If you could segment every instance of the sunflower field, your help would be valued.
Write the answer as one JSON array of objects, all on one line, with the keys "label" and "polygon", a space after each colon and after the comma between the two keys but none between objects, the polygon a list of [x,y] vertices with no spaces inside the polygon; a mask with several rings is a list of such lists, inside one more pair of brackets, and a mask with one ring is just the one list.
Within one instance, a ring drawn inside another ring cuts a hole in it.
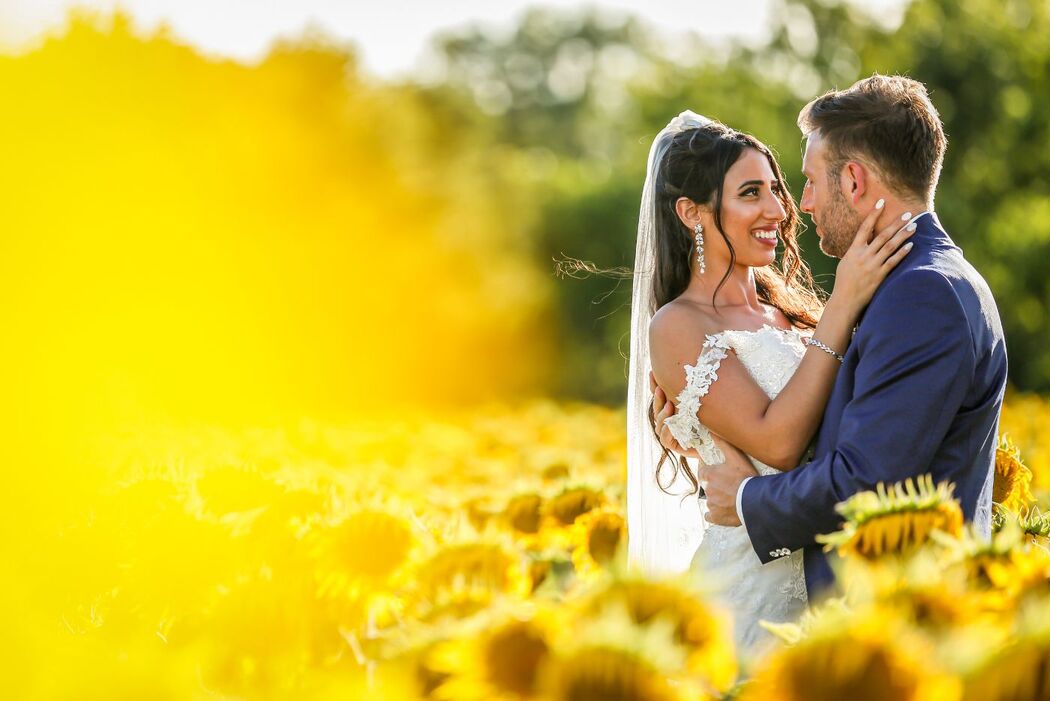
[{"label": "sunflower field", "polygon": [[989,543],[969,535],[949,486],[921,481],[857,495],[839,507],[846,522],[828,543],[843,553],[845,595],[813,607],[799,623],[771,626],[781,642],[760,659],[737,659],[731,640],[732,622],[712,599],[705,581],[645,578],[625,567],[624,414],[603,407],[536,402],[522,406],[340,425],[307,422],[239,431],[198,428],[140,431],[113,445],[107,480],[88,504],[64,510],[44,568],[8,615],[7,696],[28,699],[559,699],[1044,699],[1050,691],[1050,523],[1033,503],[1050,485],[1050,444],[1033,429],[1050,419],[1050,404],[1034,396],[1013,396],[1005,413],[996,469],[997,533]]},{"label": "sunflower field", "polygon": [[[0,312],[5,336],[0,348],[0,575],[2,699],[64,701],[214,700],[655,701],[686,699],[1031,701],[1050,698],[1050,403],[1036,393],[1046,388],[1043,248],[1048,244],[1038,163],[1042,91],[1015,84],[1022,74],[1041,78],[1046,33],[1004,34],[1025,13],[1045,24],[1045,3],[926,0],[892,42],[873,32],[856,62],[842,51],[858,44],[850,14],[833,3],[792,1],[832,28],[828,85],[869,70],[884,55],[942,51],[951,70],[941,76],[921,54],[911,62],[949,83],[957,72],[973,95],[957,94],[954,120],[979,116],[993,93],[976,68],[1009,77],[1005,116],[989,112],[998,139],[1015,133],[1031,158],[1012,160],[1012,140],[985,151],[985,131],[949,124],[960,166],[945,163],[946,204],[1001,301],[1017,386],[1004,407],[995,481],[995,537],[987,543],[969,533],[950,486],[922,478],[856,495],[839,507],[844,526],[824,539],[841,557],[842,596],[816,604],[798,621],[769,624],[775,646],[762,656],[738,656],[717,583],[690,577],[647,579],[626,565],[623,373],[624,292],[607,279],[557,280],[551,259],[563,252],[613,266],[632,253],[638,189],[649,139],[681,106],[717,95],[718,116],[762,135],[795,161],[798,99],[779,83],[748,83],[752,65],[790,66],[786,47],[745,55],[741,68],[678,65],[659,55],[637,23],[561,22],[530,13],[508,47],[466,37],[444,41],[449,74],[443,85],[385,82],[359,70],[352,48],[318,30],[277,43],[254,65],[203,54],[164,26],[142,33],[127,15],[78,14],[35,46],[0,56]],[[559,67],[595,40],[591,88],[553,103],[536,56]],[[515,67],[510,111],[498,115],[478,106],[506,67]],[[970,17],[947,51],[924,40],[945,24],[940,9]],[[979,46],[1018,46],[1015,65]]]}]

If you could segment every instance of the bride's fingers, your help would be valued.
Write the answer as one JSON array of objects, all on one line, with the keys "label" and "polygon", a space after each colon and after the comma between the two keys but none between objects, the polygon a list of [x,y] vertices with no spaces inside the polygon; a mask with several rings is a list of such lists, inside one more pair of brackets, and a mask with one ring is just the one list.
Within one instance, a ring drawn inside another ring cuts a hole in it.
[{"label": "bride's fingers", "polygon": [[851,245],[854,248],[860,248],[867,245],[871,237],[871,234],[874,229],[875,223],[884,206],[884,200],[880,199],[862,222],[856,233],[855,237]]},{"label": "bride's fingers", "polygon": [[660,424],[659,435],[661,445],[674,452],[680,452],[681,447],[668,428],[661,423]]},{"label": "bride's fingers", "polygon": [[877,261],[880,265],[884,265],[892,257],[899,253],[904,244],[910,237],[914,235],[917,225],[913,223],[907,225],[895,233],[879,250],[875,256]]},{"label": "bride's fingers", "polygon": [[908,253],[914,245],[910,242],[904,244],[883,262],[882,267],[886,271],[892,270]]},{"label": "bride's fingers", "polygon": [[664,402],[656,415],[655,419],[658,426],[664,426],[664,421],[674,414],[675,409],[673,403],[669,402]]},{"label": "bride's fingers", "polygon": [[668,411],[668,404],[666,397],[661,388],[657,387],[654,393],[652,409],[654,422],[659,426],[666,416],[670,415]]},{"label": "bride's fingers", "polygon": [[[893,237],[905,230],[909,227],[912,216],[910,212],[906,212],[899,219],[895,219],[877,233],[871,242],[870,247],[873,252],[880,252]],[[894,247],[890,252],[896,249]]]}]

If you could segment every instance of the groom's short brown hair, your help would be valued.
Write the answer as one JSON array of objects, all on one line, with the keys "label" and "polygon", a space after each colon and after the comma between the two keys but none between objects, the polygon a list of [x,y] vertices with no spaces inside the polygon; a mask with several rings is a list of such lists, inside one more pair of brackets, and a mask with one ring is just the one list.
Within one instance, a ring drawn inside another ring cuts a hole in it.
[{"label": "groom's short brown hair", "polygon": [[855,83],[845,90],[831,91],[809,102],[799,113],[798,125],[806,136],[818,129],[827,147],[828,174],[836,179],[843,165],[850,160],[861,160],[876,168],[886,185],[899,196],[917,196],[927,202],[931,200],[939,177],[947,142],[940,119],[923,84],[907,77],[875,75]]}]

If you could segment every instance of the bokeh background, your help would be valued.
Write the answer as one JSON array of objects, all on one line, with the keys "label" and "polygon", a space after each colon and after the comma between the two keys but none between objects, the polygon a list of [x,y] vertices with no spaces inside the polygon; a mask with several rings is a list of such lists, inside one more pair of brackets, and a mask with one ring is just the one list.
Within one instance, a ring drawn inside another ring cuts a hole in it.
[{"label": "bokeh background", "polygon": [[[283,495],[292,482],[272,475],[307,456],[356,474],[338,509],[400,490],[410,499],[433,488],[458,449],[490,457],[494,473],[473,462],[451,513],[486,486],[534,476],[539,484],[596,470],[612,504],[619,499],[630,280],[559,276],[556,262],[566,255],[609,268],[631,265],[641,183],[650,139],[672,117],[688,107],[755,135],[775,149],[796,197],[801,190],[798,109],[813,96],[876,72],[907,74],[927,84],[950,140],[936,202],[938,216],[994,290],[1008,339],[1014,429],[1031,464],[1042,465],[1043,393],[1050,392],[1050,281],[1050,8],[1044,0],[921,0],[876,5],[833,0],[768,0],[756,34],[715,36],[704,31],[715,4],[683,4],[675,33],[621,8],[572,6],[528,8],[498,27],[467,24],[432,35],[417,68],[383,76],[366,67],[356,44],[322,22],[276,40],[251,60],[200,47],[169,25],[142,24],[132,11],[85,5],[29,39],[5,31],[0,66],[0,279],[3,495],[4,549],[19,575],[4,584],[24,605],[25,630],[39,630],[54,601],[83,612],[84,601],[125,590],[95,569],[130,561],[106,550],[139,521],[106,522],[100,500],[148,475],[201,498],[195,480],[215,465],[273,479]],[[805,233],[802,245],[820,283],[830,289],[834,267]],[[71,524],[108,523],[86,540],[70,539]],[[271,503],[261,496],[227,513],[242,513]],[[175,550],[197,542],[173,527]],[[250,491],[234,479],[230,493]]]},{"label": "bokeh background", "polygon": [[[557,278],[554,261],[565,254],[610,267],[631,264],[638,194],[648,142],[668,116],[687,106],[755,134],[775,148],[797,193],[801,142],[794,121],[800,106],[815,94],[877,71],[907,73],[928,84],[951,141],[937,198],[937,212],[996,292],[1010,339],[1012,385],[1022,391],[1050,391],[1050,355],[1045,314],[1048,292],[1042,264],[1049,238],[1045,3],[973,1],[904,3],[890,22],[848,3],[771,1],[769,38],[764,43],[670,39],[647,26],[644,18],[598,9],[561,8],[528,10],[498,35],[469,26],[435,36],[419,78],[380,79],[360,69],[353,44],[315,28],[277,42],[256,62],[225,60],[195,49],[167,27],[137,30],[131,15],[81,11],[40,39],[3,58],[4,299],[14,386],[49,407],[91,404],[94,413],[227,414],[334,411],[393,402],[466,403],[531,394],[615,404],[622,400],[627,284]],[[827,287],[833,267],[808,239],[808,258]],[[700,6],[682,25],[703,24]]]}]

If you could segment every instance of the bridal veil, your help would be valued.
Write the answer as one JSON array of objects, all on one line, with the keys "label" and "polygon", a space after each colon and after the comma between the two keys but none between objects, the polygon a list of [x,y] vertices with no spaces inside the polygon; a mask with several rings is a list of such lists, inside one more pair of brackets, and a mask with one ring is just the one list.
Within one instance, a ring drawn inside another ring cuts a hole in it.
[{"label": "bridal veil", "polygon": [[630,355],[627,406],[627,495],[628,557],[631,564],[648,574],[674,574],[686,570],[703,536],[705,525],[697,495],[681,498],[691,486],[681,473],[671,484],[663,484],[671,494],[662,491],[656,482],[655,469],[662,454],[661,447],[651,429],[648,416],[650,399],[648,326],[653,313],[652,286],[655,262],[655,191],[658,170],[675,134],[708,123],[709,119],[688,110],[678,115],[656,136],[649,152],[646,175],[640,206],[633,280]]}]

